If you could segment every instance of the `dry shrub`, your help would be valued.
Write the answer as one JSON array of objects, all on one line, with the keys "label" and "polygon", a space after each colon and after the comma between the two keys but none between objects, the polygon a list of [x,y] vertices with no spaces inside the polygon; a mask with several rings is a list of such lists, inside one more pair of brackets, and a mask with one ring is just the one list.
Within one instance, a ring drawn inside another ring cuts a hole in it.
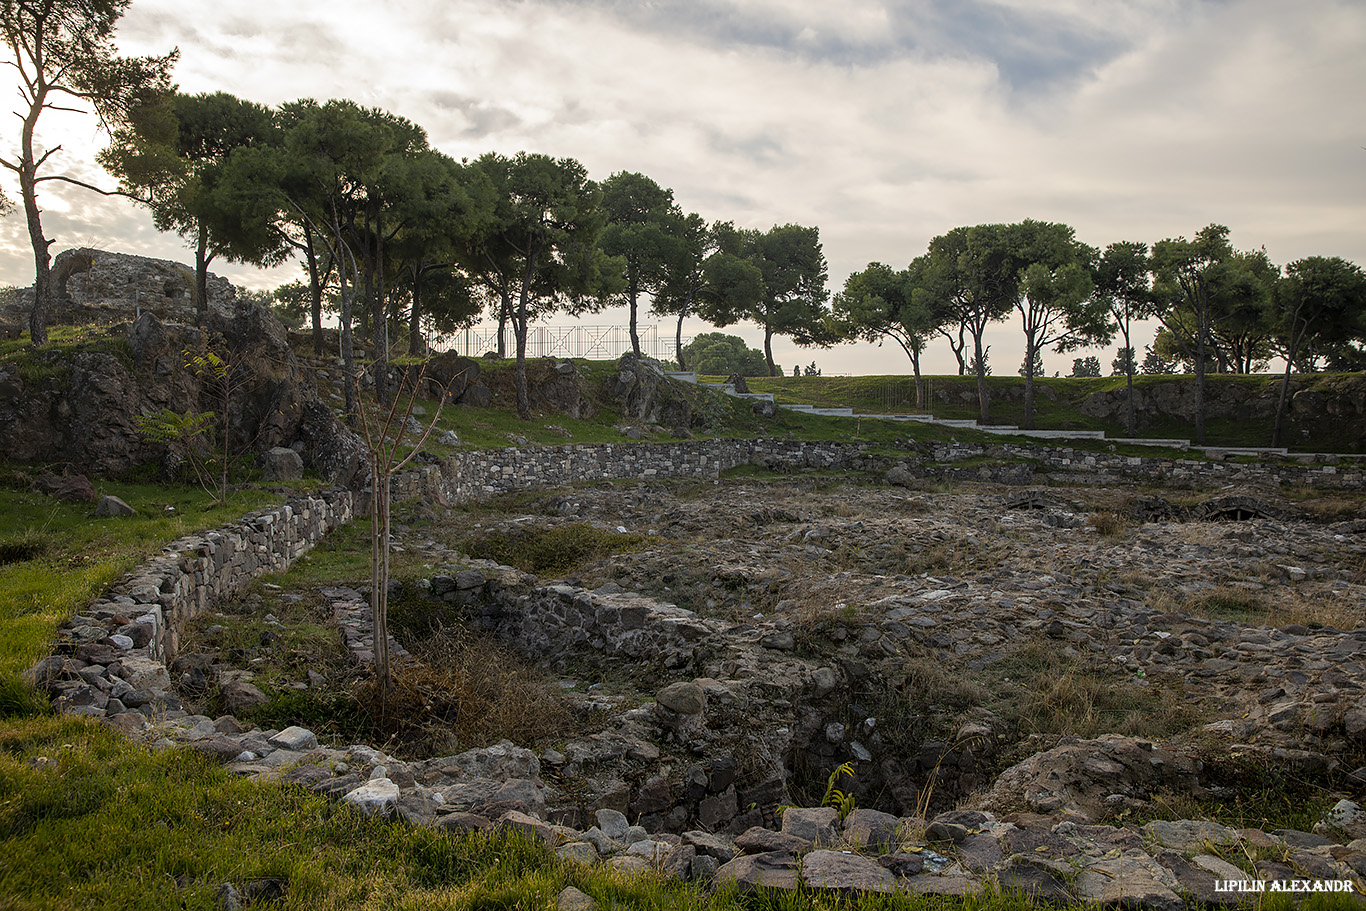
[{"label": "dry shrub", "polygon": [[[410,649],[421,661],[397,667],[384,713],[375,719],[377,729],[391,741],[385,748],[396,747],[409,756],[434,756],[490,745],[506,738],[522,745],[570,736],[574,731],[572,714],[558,690],[541,674],[501,646],[456,628],[441,628]],[[375,705],[372,680],[358,698],[362,704]]]},{"label": "dry shrub", "polygon": [[1118,583],[1135,588],[1146,588],[1152,585],[1153,581],[1152,575],[1148,572],[1143,570],[1127,570],[1117,574],[1115,578]]},{"label": "dry shrub", "polygon": [[1254,624],[1271,623],[1273,608],[1261,592],[1229,585],[1223,585],[1194,595],[1186,599],[1182,609],[1195,616],[1212,620]]},{"label": "dry shrub", "polygon": [[508,526],[486,530],[465,540],[461,548],[472,557],[491,560],[542,576],[565,574],[587,562],[619,554],[637,552],[658,544],[657,539],[647,535],[619,532],[598,527],[585,522],[572,522],[547,526]]},{"label": "dry shrub", "polygon": [[1104,511],[1092,514],[1088,519],[1087,524],[1095,529],[1101,536],[1109,538],[1117,538],[1122,537],[1135,526],[1132,520],[1115,512]]},{"label": "dry shrub", "polygon": [[1270,613],[1271,622],[1278,626],[1299,624],[1311,627],[1327,626],[1342,630],[1354,630],[1366,623],[1366,610],[1359,602],[1355,603],[1346,598],[1324,592],[1305,594],[1295,592],[1287,603],[1274,605]]},{"label": "dry shrub", "polygon": [[945,541],[925,546],[909,544],[903,565],[897,570],[914,576],[924,573],[956,575],[981,572],[996,567],[1003,558],[1001,554],[995,552],[991,546],[975,538],[964,536],[955,540]]},{"label": "dry shrub", "polygon": [[1032,681],[1019,708],[1021,729],[1028,732],[1089,738],[1108,733],[1153,737],[1164,737],[1187,729],[1196,720],[1186,701],[1177,690],[1135,678],[1124,668],[1111,669],[1053,656]]},{"label": "dry shrub", "polygon": [[1343,521],[1361,516],[1366,510],[1360,502],[1337,497],[1315,497],[1295,504],[1296,509],[1318,520],[1329,522]]},{"label": "dry shrub", "polygon": [[1283,583],[1272,590],[1256,590],[1233,585],[1223,585],[1182,598],[1160,589],[1150,590],[1147,602],[1148,608],[1160,612],[1183,612],[1206,619],[1248,625],[1280,627],[1297,624],[1314,628],[1327,626],[1342,630],[1353,630],[1366,623],[1366,609],[1349,599],[1320,590],[1302,590],[1284,584],[1285,574],[1281,568],[1268,565],[1260,575],[1269,582]]}]

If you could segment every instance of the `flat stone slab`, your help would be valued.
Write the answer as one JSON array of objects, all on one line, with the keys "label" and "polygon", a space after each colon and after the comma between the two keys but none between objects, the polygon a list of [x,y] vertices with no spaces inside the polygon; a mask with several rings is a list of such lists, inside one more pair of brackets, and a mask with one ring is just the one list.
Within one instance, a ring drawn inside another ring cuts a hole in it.
[{"label": "flat stone slab", "polygon": [[717,888],[733,887],[742,894],[764,890],[794,891],[798,885],[797,861],[791,854],[781,851],[739,856],[719,868],[715,874],[714,883]]},{"label": "flat stone slab", "polygon": [[1185,902],[1173,890],[1177,880],[1171,873],[1146,856],[1123,855],[1116,858],[1102,860],[1088,867],[1080,873],[1073,884],[1079,897],[1086,902],[1146,911],[1185,911]]},{"label": "flat stone slab", "polygon": [[807,854],[801,861],[801,879],[808,887],[846,892],[867,892],[888,893],[896,890],[896,876],[873,859],[850,853],[827,850],[817,850]]},{"label": "flat stone slab", "polygon": [[1166,847],[1183,852],[1202,848],[1206,842],[1222,846],[1231,846],[1238,843],[1239,837],[1237,830],[1211,821],[1191,820],[1184,820],[1172,822],[1157,820],[1149,823],[1143,827],[1144,834]]},{"label": "flat stone slab", "polygon": [[291,726],[281,731],[269,740],[271,744],[280,748],[300,752],[305,752],[317,748],[318,744],[316,735],[307,729],[297,726]]}]

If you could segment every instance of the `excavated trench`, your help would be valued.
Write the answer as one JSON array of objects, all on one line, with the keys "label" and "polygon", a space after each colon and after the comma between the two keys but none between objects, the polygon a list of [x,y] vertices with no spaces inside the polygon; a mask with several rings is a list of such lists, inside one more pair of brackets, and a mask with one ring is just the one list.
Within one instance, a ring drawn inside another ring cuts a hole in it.
[{"label": "excavated trench", "polygon": [[[818,804],[832,784],[865,806],[919,816],[983,793],[1006,766],[1075,738],[1112,733],[1168,741],[1219,720],[1243,715],[1281,670],[1266,663],[1259,639],[1356,627],[1366,615],[1363,545],[1353,523],[1314,523],[1292,518],[1288,508],[1248,494],[1206,499],[1193,506],[1113,491],[966,489],[955,494],[921,493],[806,482],[582,488],[522,505],[523,514],[504,517],[522,527],[576,522],[644,537],[645,544],[578,565],[565,585],[499,585],[465,612],[524,655],[587,687],[609,683],[626,696],[598,704],[599,726],[565,748],[565,765],[550,768],[566,802],[585,810],[614,799],[664,827],[746,825],[781,803]],[[666,706],[665,687],[696,684],[707,707],[695,711]],[[1199,606],[1216,598],[1244,612],[1235,618],[1200,616]],[[1306,738],[1275,734],[1295,749],[1331,749],[1331,735]],[[714,810],[722,796],[736,805],[735,817]],[[1315,598],[1324,620],[1302,614]],[[847,762],[854,774],[829,776]],[[1097,516],[1119,516],[1109,528]]]}]

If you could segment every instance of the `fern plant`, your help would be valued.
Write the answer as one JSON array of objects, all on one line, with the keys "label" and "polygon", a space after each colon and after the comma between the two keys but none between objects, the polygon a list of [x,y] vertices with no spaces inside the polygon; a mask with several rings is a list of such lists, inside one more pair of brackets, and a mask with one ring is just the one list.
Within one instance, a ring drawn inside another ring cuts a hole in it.
[{"label": "fern plant", "polygon": [[852,789],[848,791],[841,790],[837,787],[842,777],[847,776],[852,780],[855,775],[855,771],[851,763],[847,762],[837,767],[829,776],[825,793],[821,803],[821,807],[834,807],[837,811],[841,824],[856,807],[856,801]]},{"label": "fern plant", "polygon": [[144,439],[181,451],[196,480],[206,492],[215,497],[219,496],[214,477],[215,459],[213,455],[215,417],[213,412],[186,411],[181,414],[165,407],[156,412],[138,415],[135,420],[138,431]]}]

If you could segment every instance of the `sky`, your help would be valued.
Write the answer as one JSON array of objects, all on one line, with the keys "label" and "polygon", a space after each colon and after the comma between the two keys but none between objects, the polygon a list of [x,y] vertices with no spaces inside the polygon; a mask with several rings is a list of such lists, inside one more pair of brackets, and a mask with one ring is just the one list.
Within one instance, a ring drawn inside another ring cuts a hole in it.
[{"label": "sky", "polygon": [[[1034,219],[1070,224],[1086,244],[1191,236],[1210,223],[1226,224],[1238,249],[1264,248],[1278,265],[1316,254],[1366,263],[1366,5],[1358,0],[922,0],[911,2],[772,0],[276,0],[133,0],[115,36],[124,54],[181,53],[173,76],[184,93],[223,91],[270,105],[301,98],[347,98],[391,111],[426,127],[431,145],[457,158],[524,150],[580,160],[594,179],[635,170],[670,188],[683,210],[759,229],[790,223],[818,226],[835,294],[850,274],[877,260],[901,269],[937,236],[961,225]],[[144,209],[69,186],[47,184],[40,199],[54,252],[83,245],[192,262],[192,253],[178,236],[157,233]],[[775,359],[784,366],[814,362],[827,374],[907,373],[910,362],[893,343],[802,349],[776,338]],[[48,112],[38,128],[45,147],[63,145],[53,162],[90,182],[112,186],[92,157],[102,141],[93,117]],[[0,220],[0,283],[32,284],[32,257],[21,212]],[[994,374],[1014,374],[1023,356],[1018,318],[988,332]],[[297,277],[297,265],[266,272],[216,261],[212,270],[246,287],[270,287]],[[936,340],[923,358],[927,373],[956,371],[947,343]],[[1046,371],[1068,373],[1077,354],[1096,353],[1108,373],[1113,347],[1103,351],[1045,355]],[[625,324],[624,310],[584,318],[594,325]],[[742,325],[729,329],[758,346],[762,331]],[[12,154],[18,130],[0,138],[0,152]],[[659,318],[659,336],[672,336],[672,322]],[[694,320],[684,333],[712,331]]]}]

